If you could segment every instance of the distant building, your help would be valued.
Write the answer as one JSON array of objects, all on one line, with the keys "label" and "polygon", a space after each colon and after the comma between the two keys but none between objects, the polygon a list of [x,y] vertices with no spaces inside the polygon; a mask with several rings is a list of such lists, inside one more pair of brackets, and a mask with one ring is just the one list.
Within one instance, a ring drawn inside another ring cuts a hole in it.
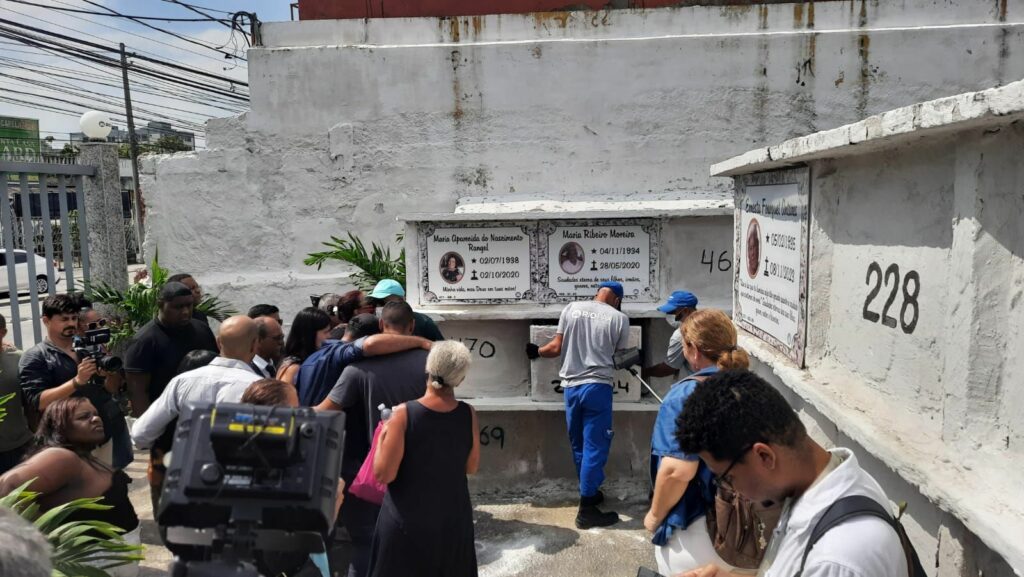
[{"label": "distant building", "polygon": [[[156,144],[161,137],[172,136],[179,138],[190,150],[195,150],[195,135],[191,132],[174,130],[169,122],[150,121],[146,126],[136,128],[137,139],[140,144]],[[129,134],[127,130],[121,130],[118,126],[113,126],[111,131],[107,138],[107,142],[124,143],[129,143]],[[69,134],[71,142],[81,142],[85,140],[84,134],[79,132]]]}]

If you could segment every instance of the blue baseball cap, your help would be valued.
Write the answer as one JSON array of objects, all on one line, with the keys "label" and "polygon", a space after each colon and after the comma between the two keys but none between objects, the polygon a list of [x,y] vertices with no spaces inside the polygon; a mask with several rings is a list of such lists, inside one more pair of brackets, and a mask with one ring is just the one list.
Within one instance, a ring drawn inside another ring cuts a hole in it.
[{"label": "blue baseball cap", "polygon": [[599,290],[603,288],[607,288],[611,289],[614,294],[621,299],[623,298],[624,292],[623,286],[618,282],[614,281],[604,281],[599,284]]},{"label": "blue baseball cap", "polygon": [[678,290],[671,293],[666,303],[657,309],[666,314],[670,314],[680,308],[696,308],[698,303],[697,297],[691,292],[682,290]]},{"label": "blue baseball cap", "polygon": [[396,296],[404,298],[406,293],[400,283],[392,279],[383,279],[376,284],[369,296],[371,298],[380,299],[384,299],[390,296]]}]

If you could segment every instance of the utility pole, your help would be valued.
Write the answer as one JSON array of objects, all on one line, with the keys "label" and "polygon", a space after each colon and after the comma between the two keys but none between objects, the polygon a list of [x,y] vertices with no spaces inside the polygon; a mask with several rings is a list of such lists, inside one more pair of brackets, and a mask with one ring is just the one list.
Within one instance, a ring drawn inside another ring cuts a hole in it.
[{"label": "utility pole", "polygon": [[124,43],[120,43],[120,50],[125,104],[128,127],[130,156],[133,179],[133,202],[135,210],[135,229],[139,254],[141,257],[144,235],[143,220],[144,214],[138,168],[138,150],[129,85],[127,57]]}]

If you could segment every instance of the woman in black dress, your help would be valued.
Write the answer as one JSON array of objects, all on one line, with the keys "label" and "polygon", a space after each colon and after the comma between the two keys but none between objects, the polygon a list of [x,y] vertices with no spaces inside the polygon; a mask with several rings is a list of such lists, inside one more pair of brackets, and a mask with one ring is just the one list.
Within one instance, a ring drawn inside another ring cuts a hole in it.
[{"label": "woman in black dress", "polygon": [[470,405],[455,399],[454,389],[464,380],[470,366],[470,353],[464,345],[455,341],[442,341],[434,344],[426,361],[427,379],[426,393],[419,399],[398,406],[383,428],[374,461],[374,474],[380,482],[388,484],[388,490],[378,518],[371,553],[371,577],[475,577],[477,573],[472,512],[466,475],[476,473],[479,463],[479,441],[476,414]]}]

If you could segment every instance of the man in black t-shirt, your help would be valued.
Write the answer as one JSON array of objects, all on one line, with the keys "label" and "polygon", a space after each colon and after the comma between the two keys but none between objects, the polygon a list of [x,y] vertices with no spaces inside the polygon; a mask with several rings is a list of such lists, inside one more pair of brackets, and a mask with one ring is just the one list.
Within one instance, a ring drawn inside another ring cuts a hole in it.
[{"label": "man in black t-shirt", "polygon": [[[193,317],[194,307],[193,291],[183,283],[169,281],[161,289],[158,299],[158,316],[137,331],[125,355],[124,366],[133,416],[138,417],[144,413],[152,401],[158,398],[172,378],[176,376],[181,361],[189,352],[200,349],[218,353],[216,339],[208,325]],[[154,515],[158,509],[159,496],[164,474],[163,455],[170,449],[173,427],[150,449],[150,463],[147,475],[150,484]]]},{"label": "man in black t-shirt", "polygon": [[192,293],[194,306],[192,316],[195,319],[209,326],[209,319],[207,315],[199,310],[198,308],[202,301],[204,296],[201,288],[193,276],[188,273],[179,273],[169,277],[166,282],[179,282],[189,288]]},{"label": "man in black t-shirt", "polygon": [[151,401],[157,398],[169,382],[177,373],[178,365],[188,352],[201,349],[217,352],[216,340],[208,325],[192,317],[194,308],[193,292],[187,286],[179,282],[169,282],[161,288],[158,301],[159,316],[139,329],[127,351],[124,362],[129,395],[132,403],[132,414],[137,417],[147,409]]}]

